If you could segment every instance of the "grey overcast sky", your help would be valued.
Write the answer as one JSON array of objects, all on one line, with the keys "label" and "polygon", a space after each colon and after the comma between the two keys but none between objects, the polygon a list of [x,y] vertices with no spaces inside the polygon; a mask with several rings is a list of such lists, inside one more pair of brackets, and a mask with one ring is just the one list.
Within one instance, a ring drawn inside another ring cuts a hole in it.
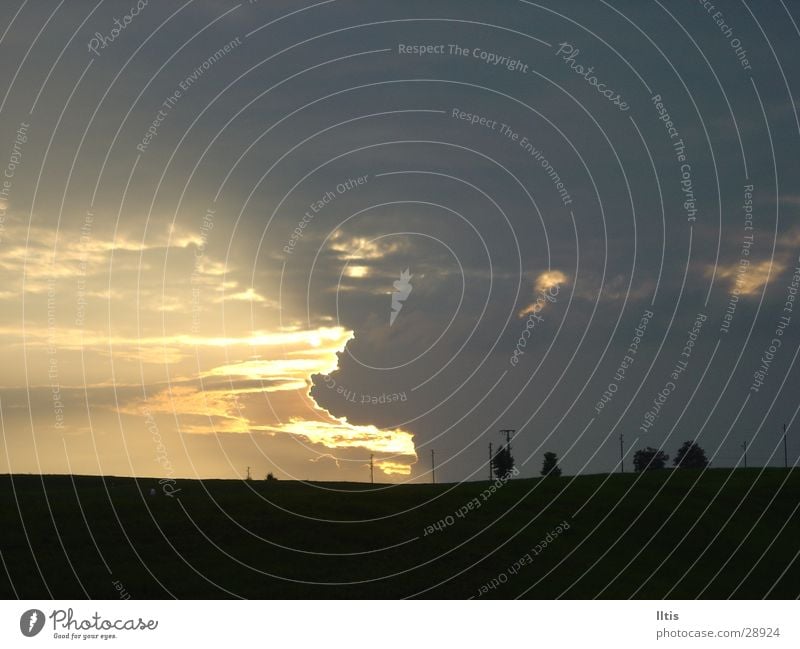
[{"label": "grey overcast sky", "polygon": [[499,429],[516,429],[512,447],[523,475],[537,475],[544,451],[556,451],[566,473],[608,472],[618,468],[620,433],[627,453],[648,445],[673,453],[686,439],[697,439],[717,467],[737,464],[745,440],[753,462],[782,464],[781,424],[796,426],[800,308],[794,301],[800,280],[798,68],[798,2],[497,1],[281,2],[165,1],[5,2],[0,20],[0,269],[0,395],[4,444],[0,449],[0,472],[92,473],[181,477],[236,477],[246,472],[316,480],[368,480],[370,454],[380,481],[430,481],[430,450],[435,451],[439,481],[484,478],[489,444],[500,444]]}]

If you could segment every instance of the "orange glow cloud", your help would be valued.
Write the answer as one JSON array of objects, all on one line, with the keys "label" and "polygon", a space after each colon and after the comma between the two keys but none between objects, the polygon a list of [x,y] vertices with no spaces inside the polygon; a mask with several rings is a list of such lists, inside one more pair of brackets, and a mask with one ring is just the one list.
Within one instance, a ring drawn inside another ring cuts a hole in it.
[{"label": "orange glow cloud", "polygon": [[[198,374],[199,379],[228,378],[232,384],[230,389],[201,389],[197,387],[181,386],[166,389],[147,399],[127,406],[120,411],[136,415],[144,406],[154,413],[175,414],[181,422],[181,432],[199,434],[222,433],[260,433],[291,435],[329,450],[344,450],[361,449],[376,454],[376,467],[386,475],[409,475],[417,457],[412,433],[399,429],[382,429],[372,425],[353,425],[345,417],[335,417],[316,403],[310,394],[311,376],[315,374],[328,374],[338,367],[338,353],[343,349],[354,333],[339,327],[255,334],[244,339],[178,337],[182,342],[213,347],[222,346],[229,351],[238,347],[248,351],[253,347],[267,357],[252,358],[215,366]],[[247,409],[240,400],[245,395],[266,395],[278,392],[297,393],[297,404],[308,409],[307,416],[298,417],[295,413],[274,413],[286,423],[264,424],[265,409],[261,402],[249,402]],[[234,383],[241,380],[265,382],[254,387],[234,387]],[[335,455],[319,452],[337,460]]]},{"label": "orange glow cloud", "polygon": [[[196,228],[154,227],[138,238],[135,232],[109,232],[100,228],[107,220],[83,221],[87,228],[58,231],[39,227],[10,216],[3,222],[8,244],[0,249],[0,268],[11,280],[0,290],[0,300],[25,299],[24,321],[20,321],[16,307],[0,319],[0,334],[6,343],[0,354],[5,370],[0,369],[0,386],[17,386],[14,370],[25,359],[28,368],[27,385],[48,387],[56,379],[62,388],[97,388],[98,401],[85,406],[134,418],[140,426],[145,409],[162,419],[164,434],[193,434],[260,435],[261,440],[300,460],[325,456],[334,461],[320,469],[327,477],[341,459],[344,476],[353,460],[374,454],[376,467],[387,475],[409,475],[416,458],[412,433],[399,429],[384,430],[372,425],[356,425],[335,417],[310,397],[311,376],[337,370],[339,356],[355,333],[328,320],[324,326],[289,324],[280,304],[272,298],[276,287],[250,286],[232,262],[216,257]],[[394,245],[337,237],[337,253],[351,253],[350,277],[365,277],[373,271],[369,260],[380,258]],[[49,376],[51,358],[59,360],[57,379]],[[82,425],[77,409],[71,409],[73,431]],[[145,450],[152,440],[145,436],[134,441]],[[254,313],[262,326],[253,329]],[[114,401],[105,395],[114,387]]]},{"label": "orange glow cloud", "polygon": [[[785,268],[784,264],[780,262],[768,260],[743,266],[737,263],[726,266],[718,265],[715,272],[719,278],[729,280],[730,291],[737,289],[740,295],[749,296],[758,294],[762,288],[768,281],[780,276]],[[707,276],[713,275],[713,266],[706,269]]]},{"label": "orange glow cloud", "polygon": [[548,299],[542,297],[545,292],[554,297],[559,292],[550,290],[568,283],[568,276],[561,271],[557,270],[551,270],[539,274],[534,283],[534,291],[537,298],[518,312],[518,317],[522,318],[532,313],[537,313],[543,309],[549,303]]},{"label": "orange glow cloud", "polygon": [[141,401],[130,404],[119,409],[121,413],[138,415],[146,409],[155,414],[176,414],[181,420],[181,431],[187,433],[245,433],[250,431],[250,422],[240,414],[241,406],[237,400],[237,395],[222,391],[201,391],[184,385],[166,389]]},{"label": "orange glow cloud", "polygon": [[389,461],[380,461],[375,464],[385,475],[410,475],[411,471],[411,465]]},{"label": "orange glow cloud", "polygon": [[372,425],[352,425],[344,418],[333,418],[333,421],[310,421],[293,417],[288,423],[266,429],[273,432],[286,433],[304,437],[313,443],[321,444],[329,448],[364,448],[372,451],[416,458],[412,435],[405,431],[380,429]]},{"label": "orange glow cloud", "polygon": [[540,292],[549,289],[558,285],[559,286],[567,283],[568,278],[564,273],[558,270],[552,270],[541,273],[537,278],[535,284],[535,291]]}]

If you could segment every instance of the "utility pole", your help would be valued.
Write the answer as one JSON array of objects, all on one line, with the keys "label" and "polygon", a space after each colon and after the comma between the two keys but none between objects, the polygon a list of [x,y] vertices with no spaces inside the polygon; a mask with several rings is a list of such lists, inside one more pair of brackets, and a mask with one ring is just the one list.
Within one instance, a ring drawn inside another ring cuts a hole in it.
[{"label": "utility pole", "polygon": [[619,437],[620,443],[620,472],[624,474],[624,435],[621,433]]},{"label": "utility pole", "polygon": [[492,445],[490,441],[489,446],[489,481],[491,482],[493,477],[492,464],[493,456],[492,449]]},{"label": "utility pole", "polygon": [[501,434],[505,433],[507,442],[507,450],[510,455],[511,448],[511,436],[517,431],[514,429],[502,429],[499,431]]},{"label": "utility pole", "polygon": [[743,453],[744,467],[746,470],[747,466],[747,441],[745,440],[742,444]]},{"label": "utility pole", "polygon": [[789,469],[788,468],[788,459],[787,442],[787,438],[786,425],[784,422],[783,427],[783,432],[784,454],[784,460],[785,468]]},{"label": "utility pole", "polygon": [[435,452],[432,448],[431,450],[431,454],[432,474],[432,483],[436,485],[435,472]]},{"label": "utility pole", "polygon": [[250,468],[251,467],[247,466],[247,474],[246,478],[249,482],[251,479],[251,475]]},{"label": "utility pole", "polygon": [[370,474],[371,484],[374,484],[374,464],[373,462],[374,454],[370,454]]}]

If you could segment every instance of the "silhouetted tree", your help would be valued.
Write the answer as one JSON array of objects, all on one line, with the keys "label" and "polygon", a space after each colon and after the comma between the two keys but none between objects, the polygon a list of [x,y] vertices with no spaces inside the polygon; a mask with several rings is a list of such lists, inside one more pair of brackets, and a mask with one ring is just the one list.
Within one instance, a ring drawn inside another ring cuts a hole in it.
[{"label": "silhouetted tree", "polygon": [[664,469],[670,457],[662,451],[651,447],[647,447],[636,451],[634,455],[633,461],[636,472],[641,472],[647,470]]},{"label": "silhouetted tree", "polygon": [[560,467],[558,467],[558,461],[557,454],[552,452],[545,452],[544,457],[543,466],[540,475],[558,477],[562,474]]},{"label": "silhouetted tree", "polygon": [[266,481],[276,481],[277,479],[273,474],[272,472],[268,472],[265,478]]},{"label": "silhouetted tree", "polygon": [[708,462],[704,450],[698,445],[694,441],[690,440],[685,442],[678,451],[673,464],[678,468],[703,468],[707,466]]},{"label": "silhouetted tree", "polygon": [[506,447],[501,445],[498,451],[497,451],[492,459],[492,467],[495,478],[500,479],[510,478],[514,467],[514,460],[509,449]]}]

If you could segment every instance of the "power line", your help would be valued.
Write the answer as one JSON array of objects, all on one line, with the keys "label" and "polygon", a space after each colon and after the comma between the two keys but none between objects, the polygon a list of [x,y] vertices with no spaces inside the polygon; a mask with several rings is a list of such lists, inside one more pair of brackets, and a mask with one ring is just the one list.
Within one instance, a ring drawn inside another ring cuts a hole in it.
[{"label": "power line", "polygon": [[501,429],[499,432],[506,435],[507,445],[507,450],[510,455],[511,449],[511,436],[517,431],[514,429]]}]

